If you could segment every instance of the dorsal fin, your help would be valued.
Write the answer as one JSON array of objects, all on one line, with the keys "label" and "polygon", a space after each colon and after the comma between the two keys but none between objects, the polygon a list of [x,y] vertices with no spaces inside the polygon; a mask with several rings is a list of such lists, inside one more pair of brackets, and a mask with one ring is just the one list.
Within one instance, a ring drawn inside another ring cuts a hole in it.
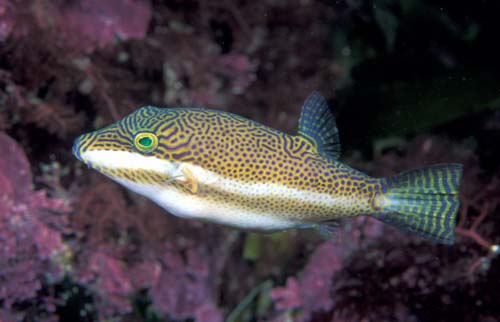
[{"label": "dorsal fin", "polygon": [[313,144],[317,149],[318,153],[326,157],[337,159],[340,157],[340,144],[338,131],[333,113],[331,112],[325,99],[319,92],[315,91],[306,99],[302,107],[299,123],[299,129],[298,134]]}]

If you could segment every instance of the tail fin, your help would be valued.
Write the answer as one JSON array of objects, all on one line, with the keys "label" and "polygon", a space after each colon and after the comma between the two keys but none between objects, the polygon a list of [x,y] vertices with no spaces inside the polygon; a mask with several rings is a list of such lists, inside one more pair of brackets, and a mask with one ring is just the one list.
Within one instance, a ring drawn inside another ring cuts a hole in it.
[{"label": "tail fin", "polygon": [[454,232],[456,217],[459,205],[459,194],[458,190],[462,175],[462,164],[438,164],[424,168],[405,172],[389,178],[383,179],[384,191],[375,201],[378,212],[373,217],[403,230],[411,232],[438,243],[450,244],[454,243]]}]

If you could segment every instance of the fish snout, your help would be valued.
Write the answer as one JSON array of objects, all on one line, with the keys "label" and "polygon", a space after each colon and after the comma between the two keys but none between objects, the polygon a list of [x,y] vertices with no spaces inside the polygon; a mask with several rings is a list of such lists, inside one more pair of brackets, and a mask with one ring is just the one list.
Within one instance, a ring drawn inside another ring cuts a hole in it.
[{"label": "fish snout", "polygon": [[72,154],[80,161],[84,162],[84,160],[82,158],[82,152],[83,144],[87,141],[86,139],[87,135],[85,134],[78,136],[74,141],[72,148]]}]

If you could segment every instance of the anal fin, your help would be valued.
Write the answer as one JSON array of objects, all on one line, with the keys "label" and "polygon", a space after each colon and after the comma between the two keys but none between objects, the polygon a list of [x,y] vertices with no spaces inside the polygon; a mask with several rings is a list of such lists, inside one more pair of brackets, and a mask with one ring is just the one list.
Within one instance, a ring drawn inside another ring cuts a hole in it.
[{"label": "anal fin", "polygon": [[330,240],[336,243],[340,241],[340,232],[339,228],[341,224],[342,223],[338,220],[334,219],[333,220],[329,220],[302,227],[305,228],[312,228],[318,231],[323,238]]}]

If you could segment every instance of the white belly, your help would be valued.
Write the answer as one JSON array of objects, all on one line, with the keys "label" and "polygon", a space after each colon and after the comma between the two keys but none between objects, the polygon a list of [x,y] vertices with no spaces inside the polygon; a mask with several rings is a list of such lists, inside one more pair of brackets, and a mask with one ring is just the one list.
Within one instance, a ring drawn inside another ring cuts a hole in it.
[{"label": "white belly", "polygon": [[174,189],[166,188],[159,190],[156,186],[140,185],[118,179],[116,181],[133,191],[150,199],[166,210],[170,213],[176,216],[189,219],[195,219],[212,222],[244,229],[270,231],[282,230],[296,227],[298,223],[285,219],[283,219],[272,214],[266,214],[253,212],[246,209],[241,209],[231,204],[219,203],[204,199],[196,194],[184,193]]}]

